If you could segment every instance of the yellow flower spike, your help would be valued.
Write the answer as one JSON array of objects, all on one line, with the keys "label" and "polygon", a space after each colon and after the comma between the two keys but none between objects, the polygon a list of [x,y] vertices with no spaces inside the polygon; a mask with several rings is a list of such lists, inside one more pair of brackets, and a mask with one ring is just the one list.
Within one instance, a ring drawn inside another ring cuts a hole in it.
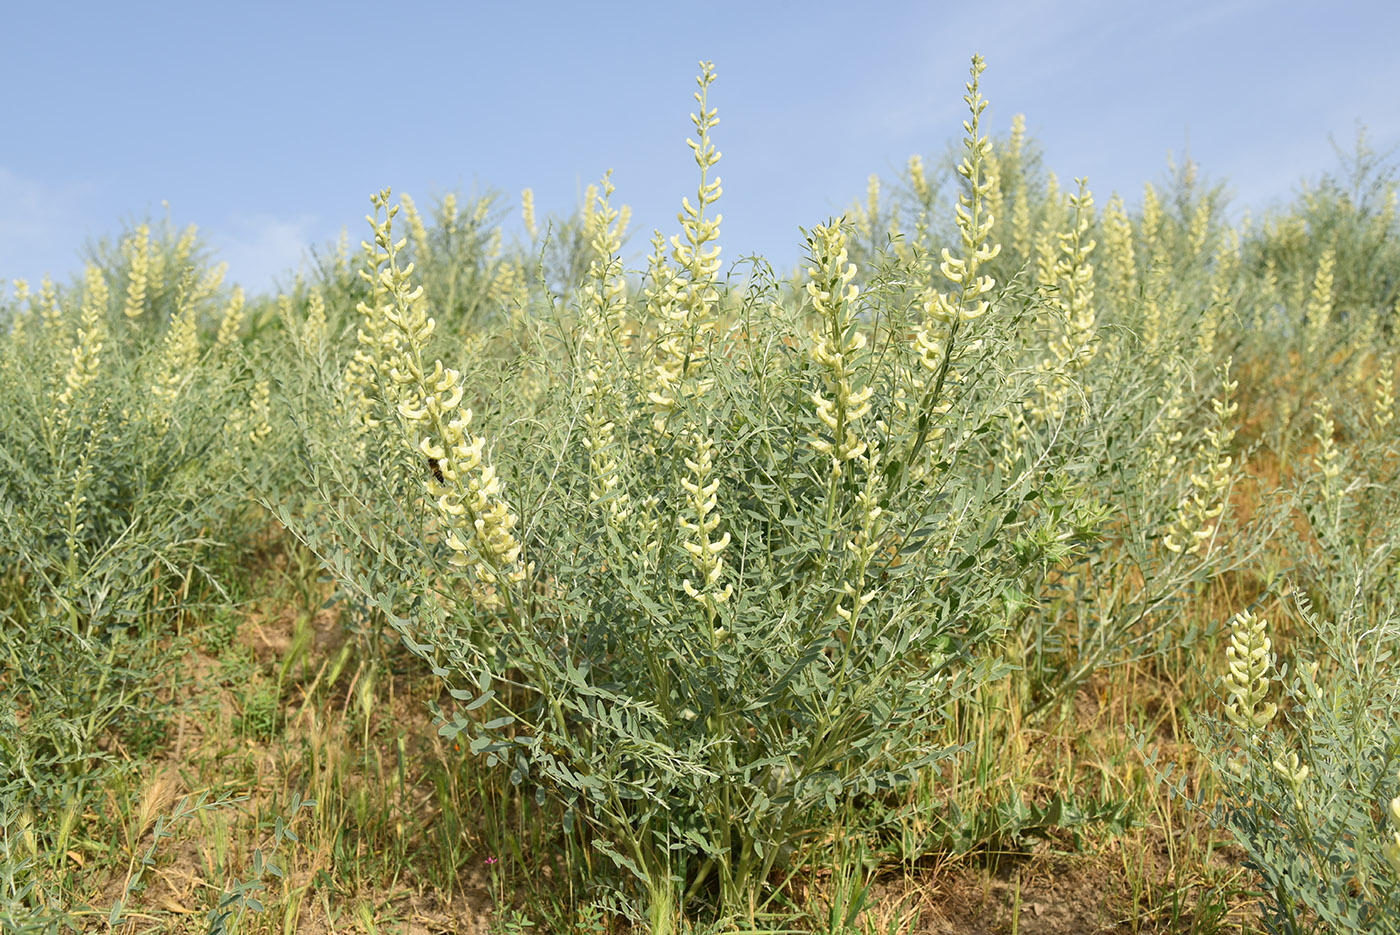
[{"label": "yellow flower spike", "polygon": [[1373,417],[1377,430],[1385,430],[1395,418],[1395,384],[1394,377],[1396,361],[1393,353],[1387,352],[1381,356],[1375,380],[1375,397]]},{"label": "yellow flower spike", "polygon": [[1273,662],[1272,645],[1267,633],[1267,620],[1255,617],[1250,611],[1243,611],[1232,617],[1230,642],[1226,650],[1228,670],[1224,680],[1229,698],[1226,705],[1226,714],[1232,722],[1247,730],[1256,730],[1265,726],[1275,716],[1276,705],[1263,701],[1269,689],[1268,671]]},{"label": "yellow flower spike", "polygon": [[448,193],[443,199],[441,207],[443,226],[447,233],[454,234],[458,232],[458,225],[459,217],[457,201],[455,193]]},{"label": "yellow flower spike", "polygon": [[846,623],[854,625],[863,609],[878,595],[878,589],[866,589],[869,565],[881,550],[885,514],[878,503],[885,475],[880,468],[880,454],[878,442],[872,440],[858,458],[864,480],[864,487],[856,497],[855,528],[845,543],[845,548],[852,556],[852,566],[845,572],[846,580],[839,586],[844,599],[836,605],[835,613]]},{"label": "yellow flower spike", "polygon": [[442,479],[427,471],[423,483],[436,508],[455,565],[470,568],[475,581],[472,596],[487,609],[508,605],[509,593],[496,587],[502,575],[510,582],[524,580],[529,568],[520,564],[521,547],[511,532],[516,520],[503,496],[494,466],[486,465],[479,474],[474,473],[481,465],[485,438],[468,435],[471,410],[458,411],[463,394],[459,373],[436,360],[427,367],[422,354],[436,324],[427,314],[421,287],[410,282],[412,264],[399,265],[398,254],[405,242],[393,240],[391,222],[397,208],[388,207],[388,189],[372,198],[376,211],[370,219],[374,232],[374,247],[366,247],[370,268],[361,271],[366,280],[376,285],[375,309],[362,302],[361,309],[379,332],[364,342],[387,353],[372,365],[391,376],[391,386],[398,386],[401,399],[383,400],[400,417],[406,445],[415,452],[442,453],[436,460]]},{"label": "yellow flower spike", "polygon": [[1334,247],[1327,247],[1320,256],[1314,277],[1312,289],[1305,307],[1307,352],[1311,354],[1316,353],[1322,333],[1332,316],[1334,301],[1333,297],[1334,273],[1336,255]]},{"label": "yellow flower spike", "polygon": [[916,336],[916,346],[926,367],[932,370],[942,366],[955,325],[976,320],[988,310],[989,302],[982,297],[991,292],[995,284],[993,278],[979,273],[981,266],[997,256],[1002,248],[989,240],[995,218],[985,208],[985,201],[994,181],[986,166],[992,146],[989,137],[981,134],[980,116],[988,104],[979,91],[979,79],[986,66],[981,56],[973,56],[965,98],[971,117],[963,123],[966,136],[963,142],[965,153],[956,170],[968,184],[954,207],[963,255],[957,258],[946,246],[941,252],[940,273],[955,289],[943,292],[931,287],[926,294],[924,302],[926,322]]},{"label": "yellow flower spike", "polygon": [[88,265],[85,271],[85,283],[76,342],[72,348],[70,366],[64,377],[64,389],[58,397],[54,417],[59,419],[66,414],[79,394],[96,380],[100,366],[101,353],[106,339],[106,313],[111,297],[103,271],[95,265]]},{"label": "yellow flower spike", "polygon": [[[1235,434],[1233,420],[1238,411],[1238,403],[1232,399],[1239,383],[1228,376],[1233,360],[1227,360],[1220,371],[1222,382],[1220,393],[1212,399],[1211,406],[1214,422],[1205,432],[1205,441],[1196,449],[1194,470],[1188,475],[1192,488],[1183,499],[1162,542],[1172,552],[1194,554],[1203,559],[1208,558],[1213,544],[1219,517],[1223,514],[1226,498],[1238,467],[1228,451]],[[1169,440],[1160,437],[1157,442],[1164,448],[1178,436]]]},{"label": "yellow flower spike", "polygon": [[162,418],[167,417],[175,401],[183,390],[198,359],[200,353],[197,328],[197,309],[186,301],[182,295],[172,315],[163,342],[154,380],[149,390],[156,399],[158,411],[163,413]]},{"label": "yellow flower spike", "polygon": [[1339,494],[1337,482],[1343,472],[1342,455],[1334,440],[1335,424],[1331,416],[1330,406],[1324,402],[1319,402],[1315,416],[1317,425],[1314,436],[1318,444],[1318,450],[1312,461],[1322,477],[1324,499],[1330,501],[1336,498]]},{"label": "yellow flower spike", "polygon": [[430,256],[430,244],[427,230],[417,209],[414,200],[406,193],[401,193],[400,200],[412,239],[415,257],[422,259]]},{"label": "yellow flower spike", "polygon": [[585,434],[582,442],[589,455],[589,486],[591,503],[596,505],[607,498],[604,521],[616,529],[631,513],[627,493],[618,491],[620,477],[617,456],[622,453],[615,441],[616,416],[623,407],[611,378],[616,361],[614,348],[625,344],[626,286],[619,252],[622,244],[623,213],[612,207],[610,199],[615,190],[609,169],[598,188],[587,234],[594,253],[580,293],[582,321],[580,369],[584,378],[583,394],[590,404],[584,415]]},{"label": "yellow flower spike", "polygon": [[538,229],[536,225],[534,191],[528,187],[521,192],[522,219],[525,229],[532,242],[538,239]]},{"label": "yellow flower spike", "polygon": [[1137,288],[1136,263],[1133,240],[1133,228],[1127,216],[1121,197],[1115,193],[1110,200],[1103,217],[1105,273],[1108,281],[1108,291],[1113,307],[1118,310],[1126,310],[1136,298]]},{"label": "yellow flower spike", "polygon": [[721,158],[710,137],[710,130],[718,124],[717,110],[708,105],[708,90],[716,75],[712,63],[702,61],[696,97],[700,112],[690,115],[699,139],[686,139],[701,171],[696,206],[685,197],[678,217],[683,234],[671,236],[671,257],[680,269],[671,269],[660,254],[661,244],[654,241],[657,250],[651,262],[653,286],[648,290],[648,307],[661,318],[662,330],[657,343],[658,358],[649,375],[651,384],[646,393],[655,410],[653,425],[658,434],[665,433],[669,416],[680,405],[681,399],[704,394],[714,383],[704,376],[706,335],[715,329],[715,310],[720,296],[715,284],[720,265],[720,248],[716,243],[722,216],[707,217],[706,211],[722,194],[719,177],[710,178],[710,171]]},{"label": "yellow flower spike", "polygon": [[192,305],[200,305],[214,296],[222,284],[227,272],[227,264],[221,262],[205,272],[198,281],[189,291],[187,299]]},{"label": "yellow flower spike", "polygon": [[150,234],[149,227],[143,224],[124,241],[122,247],[128,263],[128,280],[123,311],[126,318],[133,322],[145,312],[148,277],[151,262],[150,251]]},{"label": "yellow flower spike", "polygon": [[215,351],[224,351],[236,344],[243,321],[243,313],[246,301],[244,292],[241,286],[235,286],[222,315],[220,325],[215,341]]},{"label": "yellow flower spike", "polygon": [[692,431],[690,440],[696,457],[683,459],[693,478],[680,478],[681,485],[688,495],[686,509],[677,515],[677,526],[689,535],[689,540],[682,543],[700,577],[701,587],[694,585],[689,578],[682,579],[682,587],[686,594],[706,608],[710,622],[713,627],[717,605],[727,602],[734,592],[732,583],[717,588],[725,565],[721,554],[731,543],[728,531],[712,542],[710,536],[721,521],[717,510],[719,478],[712,479],[714,447],[712,441],[699,431]]},{"label": "yellow flower spike", "polygon": [[812,334],[811,358],[824,369],[822,377],[825,393],[814,391],[811,395],[819,420],[831,433],[830,441],[818,434],[808,440],[817,452],[831,459],[832,483],[841,475],[844,464],[864,453],[866,446],[855,431],[858,421],[869,412],[868,401],[873,394],[873,387],[854,388],[855,371],[851,367],[858,353],[866,346],[867,337],[855,327],[860,313],[856,305],[859,289],[852,281],[857,273],[856,267],[848,262],[847,236],[840,224],[817,226],[809,240],[812,265],[808,267],[807,293],[819,318],[819,327]]},{"label": "yellow flower spike", "polygon": [[1030,408],[1033,415],[1046,422],[1059,421],[1078,385],[1074,377],[1097,354],[1094,267],[1088,260],[1097,243],[1088,237],[1092,219],[1093,200],[1084,178],[1078,178],[1078,193],[1069,196],[1067,202],[1072,211],[1068,230],[1056,233],[1060,256],[1051,264],[1048,237],[1038,241],[1038,278],[1044,288],[1042,301],[1049,314],[1048,327],[1051,333],[1048,345],[1051,355],[1042,361],[1041,368],[1050,378],[1040,386],[1040,400]]},{"label": "yellow flower spike", "polygon": [[271,411],[270,400],[270,382],[266,380],[260,380],[255,383],[249,404],[251,416],[248,438],[255,444],[260,442],[273,432],[270,422]]},{"label": "yellow flower spike", "polygon": [[916,154],[910,157],[908,161],[908,173],[913,191],[916,199],[921,206],[927,205],[932,196],[932,190],[928,182],[922,157]]}]

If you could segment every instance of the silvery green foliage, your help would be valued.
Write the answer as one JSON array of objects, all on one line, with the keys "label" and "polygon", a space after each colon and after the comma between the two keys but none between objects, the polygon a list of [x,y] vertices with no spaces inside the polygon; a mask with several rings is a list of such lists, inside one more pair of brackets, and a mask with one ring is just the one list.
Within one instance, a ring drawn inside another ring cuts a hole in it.
[{"label": "silvery green foliage", "polygon": [[1232,834],[1261,880],[1268,926],[1274,932],[1400,932],[1400,876],[1384,852],[1395,831],[1385,814],[1386,805],[1400,793],[1400,729],[1394,714],[1400,707],[1400,680],[1393,655],[1400,638],[1400,620],[1393,605],[1380,617],[1370,615],[1361,602],[1342,608],[1334,621],[1318,617],[1300,595],[1296,607],[1308,627],[1299,642],[1310,648],[1278,654],[1294,661],[1276,665],[1280,714],[1262,730],[1231,724],[1221,717],[1201,717],[1192,733],[1220,782],[1223,798],[1212,814]]},{"label": "silvery green foliage", "polygon": [[[745,912],[765,897],[765,882],[819,815],[831,813],[854,795],[893,791],[947,752],[933,739],[955,700],[1004,669],[990,648],[1003,634],[1008,609],[1032,573],[1078,548],[1081,514],[1053,479],[1063,468],[1062,453],[1047,443],[1030,471],[999,467],[1000,422],[1033,386],[1032,377],[1007,365],[1016,309],[990,311],[936,398],[902,416],[896,402],[918,366],[898,286],[874,287],[859,320],[870,323],[871,340],[856,359],[861,385],[875,387],[866,455],[851,458],[835,480],[812,394],[824,384],[808,350],[808,314],[773,283],[760,279],[721,298],[735,325],[706,339],[707,390],[682,398],[659,427],[644,400],[644,346],[619,352],[605,375],[614,412],[616,497],[632,505],[624,520],[594,493],[581,415],[599,390],[565,355],[541,353],[503,368],[477,362],[475,408],[506,486],[533,575],[504,608],[474,602],[468,570],[452,564],[420,501],[430,469],[406,450],[387,418],[359,456],[345,440],[354,427],[331,418],[306,432],[307,509],[278,511],[348,589],[380,608],[412,650],[428,660],[458,703],[441,726],[538,798],[563,802],[567,830],[626,870],[617,885],[625,895],[644,884],[650,901]],[[684,585],[697,574],[691,542],[695,490],[712,484],[727,599]],[[857,532],[878,503],[878,547],[856,582]],[[547,347],[569,347],[572,323],[561,316],[546,323]],[[695,439],[701,434],[712,450],[701,478]],[[483,376],[509,374],[495,387]]]}]

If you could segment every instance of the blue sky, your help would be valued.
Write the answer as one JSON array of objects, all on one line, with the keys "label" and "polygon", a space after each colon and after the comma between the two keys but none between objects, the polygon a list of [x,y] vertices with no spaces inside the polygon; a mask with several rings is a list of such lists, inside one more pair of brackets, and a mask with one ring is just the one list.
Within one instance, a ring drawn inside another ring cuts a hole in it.
[{"label": "blue sky", "polygon": [[497,190],[515,207],[521,188],[533,186],[541,213],[571,211],[587,184],[613,168],[618,198],[635,209],[629,250],[640,259],[653,226],[672,234],[681,196],[694,193],[696,173],[686,145],[697,61],[711,58],[719,72],[711,100],[719,107],[724,259],[762,252],[784,269],[798,258],[798,227],[815,225],[862,195],[870,172],[890,176],[914,152],[937,156],[960,131],[962,86],[973,51],[987,57],[984,91],[998,133],[1020,111],[1062,180],[1085,174],[1101,204],[1114,189],[1137,202],[1143,181],[1164,176],[1168,151],[1193,157],[1208,177],[1228,182],[1237,206],[1262,208],[1338,164],[1328,137],[1349,148],[1360,120],[1379,151],[1400,146],[1400,2],[1281,2],[1277,0],[997,2],[808,2],[604,3],[66,3],[4,3],[0,78],[6,91],[0,134],[0,278],[72,275],[88,239],[117,233],[125,221],[169,214],[177,224],[195,223],[237,280],[259,290],[287,277],[309,246],[324,246],[346,225],[358,243],[370,193],[388,185],[427,205],[444,192]]}]

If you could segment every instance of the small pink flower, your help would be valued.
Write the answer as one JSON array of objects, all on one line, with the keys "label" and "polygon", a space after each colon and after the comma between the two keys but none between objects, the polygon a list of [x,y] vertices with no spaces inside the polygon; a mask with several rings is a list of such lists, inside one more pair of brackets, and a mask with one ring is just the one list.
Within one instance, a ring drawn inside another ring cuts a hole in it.
[{"label": "small pink flower", "polygon": [[497,863],[498,859],[494,856],[490,856],[485,859],[485,862],[488,866]]}]

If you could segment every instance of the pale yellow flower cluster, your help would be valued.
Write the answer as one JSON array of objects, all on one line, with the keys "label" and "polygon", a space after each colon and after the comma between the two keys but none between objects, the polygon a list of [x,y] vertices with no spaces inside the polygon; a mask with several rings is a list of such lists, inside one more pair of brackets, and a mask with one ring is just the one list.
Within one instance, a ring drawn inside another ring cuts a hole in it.
[{"label": "pale yellow flower cluster", "polygon": [[23,339],[26,329],[26,322],[29,318],[26,307],[26,303],[31,297],[30,285],[26,279],[16,277],[13,281],[16,310],[12,326],[11,337],[17,343]]},{"label": "pale yellow flower cluster", "polygon": [[813,333],[812,359],[824,369],[823,378],[826,395],[817,390],[811,394],[818,417],[830,434],[829,439],[818,435],[811,439],[812,448],[831,460],[832,479],[839,478],[844,464],[864,453],[867,447],[855,430],[859,420],[869,413],[873,387],[853,388],[853,359],[866,346],[867,338],[856,326],[856,300],[860,290],[852,282],[857,272],[856,266],[848,262],[846,233],[838,223],[816,227],[811,238],[812,265],[807,271],[809,276],[806,291],[821,322],[820,328]]},{"label": "pale yellow flower cluster", "polygon": [[1225,499],[1234,477],[1232,470],[1234,459],[1228,452],[1235,434],[1233,419],[1238,410],[1238,403],[1231,399],[1239,383],[1228,376],[1232,361],[1227,361],[1222,368],[1222,386],[1220,394],[1212,399],[1213,424],[1205,430],[1205,440],[1196,450],[1195,469],[1188,475],[1191,489],[1179,507],[1178,512],[1164,539],[1164,543],[1170,551],[1207,557],[1212,549],[1219,518],[1225,509]]},{"label": "pale yellow flower cluster", "polygon": [[[1016,256],[1022,260],[1030,256],[1033,245],[1033,229],[1028,188],[1024,171],[1017,171],[1012,196],[1011,219],[1011,245]],[[1010,155],[1016,159],[1019,167],[1025,135],[1025,115],[1019,113],[1013,116],[1009,144]]]},{"label": "pale yellow flower cluster", "polygon": [[[185,269],[189,264],[197,236],[197,227],[191,224],[182,230],[176,242],[172,259],[174,265],[177,270]],[[220,282],[226,271],[226,264],[220,264],[214,268],[225,267],[219,274]],[[165,205],[168,211],[168,204]]]},{"label": "pale yellow flower cluster", "polygon": [[1228,670],[1224,681],[1229,700],[1226,705],[1226,714],[1233,723],[1248,730],[1257,730],[1268,724],[1277,712],[1276,704],[1264,701],[1270,686],[1268,672],[1273,660],[1271,641],[1267,634],[1267,621],[1243,610],[1232,618],[1230,642],[1226,649]]},{"label": "pale yellow flower cluster", "polygon": [[1137,296],[1137,276],[1133,227],[1126,213],[1121,197],[1115,193],[1110,200],[1103,217],[1104,261],[1109,299],[1115,309],[1122,311],[1131,307]]},{"label": "pale yellow flower cluster", "polygon": [[122,243],[122,250],[128,262],[128,278],[124,306],[124,314],[128,320],[135,321],[146,311],[147,287],[151,261],[150,238],[149,226],[142,224]]},{"label": "pale yellow flower cluster", "polygon": [[1385,430],[1395,419],[1395,383],[1394,378],[1396,361],[1392,352],[1381,355],[1375,382],[1374,424],[1378,430]]},{"label": "pale yellow flower cluster", "polygon": [[1335,250],[1329,246],[1321,255],[1315,273],[1311,292],[1305,307],[1307,343],[1306,347],[1308,355],[1315,353],[1324,330],[1332,315],[1335,259]]},{"label": "pale yellow flower cluster", "polygon": [[245,296],[242,286],[235,286],[230,297],[229,304],[225,307],[215,341],[215,351],[222,351],[230,348],[237,343],[244,316]]},{"label": "pale yellow flower cluster", "polygon": [[1085,179],[1080,177],[1078,194],[1068,197],[1074,218],[1071,230],[1058,234],[1062,255],[1055,267],[1059,288],[1057,302],[1063,315],[1060,332],[1051,341],[1050,346],[1060,365],[1070,370],[1079,370],[1092,359],[1096,352],[1095,341],[1096,319],[1093,301],[1095,268],[1088,260],[1096,247],[1096,242],[1087,236],[1093,221],[1093,200]]},{"label": "pale yellow flower cluster", "polygon": [[1182,419],[1184,414],[1183,367],[1181,360],[1176,357],[1170,357],[1166,360],[1162,383],[1165,388],[1165,395],[1156,395],[1155,400],[1160,409],[1153,422],[1150,434],[1152,442],[1150,451],[1149,464],[1155,467],[1155,476],[1160,479],[1171,476],[1178,460],[1176,448],[1183,438]]},{"label": "pale yellow flower cluster", "polygon": [[856,498],[856,514],[859,524],[853,535],[847,540],[846,547],[854,555],[853,567],[842,584],[843,600],[836,608],[836,614],[853,627],[858,621],[860,613],[877,595],[877,590],[865,588],[869,566],[880,550],[885,523],[885,512],[879,505],[883,475],[880,469],[880,454],[877,442],[872,442],[861,459],[866,485]]},{"label": "pale yellow flower cluster", "polygon": [[533,243],[538,238],[538,231],[536,219],[534,194],[532,188],[526,187],[522,192],[522,220],[527,233]]},{"label": "pale yellow flower cluster", "polygon": [[400,193],[400,203],[407,222],[415,256],[419,263],[425,262],[431,257],[430,243],[427,230],[411,196],[406,193]]},{"label": "pale yellow flower cluster", "polygon": [[186,296],[186,301],[190,304],[197,307],[213,297],[221,286],[227,273],[227,263],[219,263],[206,271],[196,284],[190,287]]},{"label": "pale yellow flower cluster", "polygon": [[[517,521],[508,504],[496,469],[484,460],[485,439],[469,433],[472,411],[461,406],[465,390],[458,372],[444,367],[439,359],[428,369],[422,356],[436,324],[425,312],[421,286],[411,286],[412,263],[400,268],[396,257],[407,241],[393,241],[391,223],[396,210],[388,207],[388,191],[375,196],[376,217],[371,218],[375,241],[371,254],[386,259],[376,278],[390,301],[382,307],[385,324],[395,332],[398,351],[391,360],[379,361],[398,390],[394,402],[407,434],[405,442],[412,451],[438,468],[441,480],[428,470],[425,485],[446,535],[454,564],[470,568],[477,586],[472,595],[486,607],[501,607],[508,599],[500,585],[523,581],[531,569],[521,561],[522,547],[512,532]],[[379,209],[388,211],[384,221],[376,220]]]},{"label": "pale yellow flower cluster", "polygon": [[189,379],[200,355],[197,329],[196,308],[182,300],[172,315],[163,343],[154,378],[150,390],[162,410],[168,413]]},{"label": "pale yellow flower cluster", "polygon": [[626,493],[617,489],[620,479],[614,436],[615,424],[613,418],[618,402],[611,390],[610,373],[614,347],[622,327],[626,287],[620,256],[623,230],[620,212],[611,206],[610,199],[614,189],[609,172],[605,177],[592,214],[592,226],[588,233],[594,254],[581,295],[583,317],[581,341],[583,392],[590,405],[585,415],[585,434],[583,444],[589,455],[590,475],[590,503],[607,500],[606,520],[616,527],[631,514]]},{"label": "pale yellow flower cluster", "polygon": [[1195,259],[1203,254],[1208,240],[1212,215],[1212,205],[1209,197],[1203,197],[1197,205],[1188,226],[1187,235],[1188,259]]},{"label": "pale yellow flower cluster", "polygon": [[1057,268],[1061,254],[1057,247],[1059,235],[1064,231],[1068,221],[1068,210],[1067,199],[1061,190],[1057,175],[1051,171],[1048,175],[1046,192],[1041,216],[1034,235],[1032,246],[1034,257],[1034,281],[1042,294],[1052,294],[1058,287],[1058,275]]},{"label": "pale yellow flower cluster", "polygon": [[1234,285],[1239,272],[1241,263],[1239,231],[1230,227],[1225,233],[1214,260],[1210,283],[1210,303],[1203,314],[1198,337],[1198,350],[1202,356],[1208,358],[1213,355],[1219,330],[1225,314],[1232,302]]},{"label": "pale yellow flower cluster", "polygon": [[312,285],[308,291],[308,309],[301,335],[302,345],[308,354],[315,354],[324,344],[327,337],[328,319],[325,299],[319,287]]},{"label": "pale yellow flower cluster", "polygon": [[[947,293],[932,288],[925,299],[925,313],[929,319],[940,323],[967,322],[980,317],[990,307],[986,297],[996,285],[992,277],[980,274],[980,266],[1000,254],[1000,245],[988,242],[996,218],[984,209],[984,200],[996,181],[983,167],[992,149],[990,138],[980,133],[980,116],[989,104],[979,92],[979,78],[986,66],[980,55],[974,57],[964,99],[970,110],[970,120],[964,121],[966,136],[963,142],[965,153],[956,170],[967,183],[967,190],[960,194],[955,210],[957,225],[961,236],[963,257],[956,257],[944,247],[939,270],[954,289]],[[927,326],[919,332],[919,346],[929,369],[936,369],[944,341]],[[934,358],[934,364],[927,364],[928,358]]]},{"label": "pale yellow flower cluster", "polygon": [[[370,286],[370,297],[357,303],[357,311],[362,318],[357,333],[357,347],[342,376],[341,404],[355,428],[357,436],[355,443],[358,453],[363,455],[366,449],[365,433],[380,424],[376,407],[376,398],[381,390],[378,375],[381,369],[396,361],[400,353],[398,331],[389,324],[386,312],[391,299],[381,274],[391,255],[375,239],[374,243],[363,241],[364,267],[358,274]],[[388,195],[387,190],[375,196],[376,214],[365,218],[377,232],[381,223],[376,216]],[[390,396],[383,402],[392,410],[396,386],[390,384],[381,388]],[[396,209],[389,209],[391,218]]]},{"label": "pale yellow flower cluster", "polygon": [[911,156],[908,161],[908,173],[915,198],[920,205],[927,205],[932,198],[932,190],[927,178],[924,163],[922,157],[916,154]]},{"label": "pale yellow flower cluster", "polygon": [[714,449],[713,441],[700,431],[696,429],[690,433],[696,457],[685,459],[685,465],[691,472],[691,478],[682,478],[680,483],[688,495],[687,510],[678,517],[678,526],[689,535],[683,546],[699,576],[697,585],[688,577],[681,583],[687,595],[704,606],[713,614],[718,604],[725,603],[733,594],[733,584],[727,583],[719,587],[724,568],[722,553],[730,545],[731,537],[727,531],[717,539],[710,539],[721,519],[716,512],[719,486],[719,478],[712,478]]},{"label": "pale yellow flower cluster", "polygon": [[1318,404],[1315,418],[1317,423],[1314,436],[1319,446],[1312,463],[1321,475],[1324,501],[1330,501],[1338,496],[1337,485],[1342,473],[1342,455],[1334,440],[1335,424],[1331,416],[1330,406],[1324,402]]},{"label": "pale yellow flower cluster", "polygon": [[336,241],[335,258],[335,268],[337,273],[341,275],[348,275],[350,262],[350,245],[348,228],[343,225]]},{"label": "pale yellow flower cluster", "polygon": [[42,330],[49,339],[51,346],[57,346],[62,340],[65,325],[63,312],[58,301],[57,290],[50,277],[44,276],[41,282],[40,292],[36,303]]},{"label": "pale yellow flower cluster", "polygon": [[250,426],[248,434],[249,440],[256,444],[272,433],[272,427],[270,421],[271,414],[270,395],[270,382],[265,379],[256,381],[251,396],[249,405],[250,411]]},{"label": "pale yellow flower cluster", "polygon": [[85,286],[76,341],[71,350],[71,362],[64,379],[65,387],[58,397],[55,417],[59,418],[70,409],[76,397],[97,378],[101,354],[106,336],[106,316],[110,293],[103,271],[95,265],[88,265],[85,272]]},{"label": "pale yellow flower cluster", "polygon": [[1396,875],[1400,877],[1400,795],[1388,801],[1385,812],[1391,827],[1390,838],[1383,846],[1383,852]]},{"label": "pale yellow flower cluster", "polygon": [[[457,201],[455,193],[448,193],[443,199],[441,206],[441,219],[444,232],[450,236],[456,234],[459,229],[458,225],[459,217]],[[478,209],[483,208],[485,201],[478,205]]]},{"label": "pale yellow flower cluster", "polygon": [[[989,103],[980,94],[979,79],[986,66],[980,55],[973,56],[965,98],[970,118],[964,121],[963,156],[956,169],[966,183],[954,209],[963,255],[956,258],[948,248],[942,248],[939,272],[952,289],[944,293],[931,284],[923,294],[924,320],[913,338],[922,376],[901,370],[901,383],[913,390],[923,424],[915,441],[907,471],[912,480],[924,477],[933,449],[920,447],[927,441],[941,437],[944,429],[939,418],[950,407],[950,398],[944,391],[947,379],[958,376],[954,361],[958,351],[978,346],[976,341],[957,343],[958,329],[983,315],[990,306],[989,295],[996,284],[991,276],[982,274],[981,267],[999,254],[1002,246],[989,242],[995,219],[985,208],[985,200],[995,181],[986,168],[992,145],[989,137],[981,133],[980,117]],[[907,416],[912,408],[902,384],[893,403],[900,413]]]},{"label": "pale yellow flower cluster", "polygon": [[872,173],[867,180],[866,206],[859,208],[854,212],[854,222],[857,232],[868,241],[876,234],[880,213],[880,182],[878,174]]},{"label": "pale yellow flower cluster", "polygon": [[695,99],[699,105],[698,113],[691,116],[699,139],[686,139],[701,172],[696,206],[684,197],[678,218],[684,234],[671,236],[672,258],[680,270],[667,270],[653,277],[654,310],[662,317],[662,334],[648,398],[655,409],[654,426],[662,433],[670,413],[678,407],[682,398],[703,394],[713,383],[700,376],[704,366],[705,335],[714,327],[715,309],[720,297],[715,283],[720,266],[718,238],[722,214],[709,218],[705,212],[722,194],[720,177],[711,178],[711,171],[721,157],[710,138],[710,130],[718,124],[717,109],[708,106],[708,89],[716,77],[712,62],[702,62]]},{"label": "pale yellow flower cluster", "polygon": [[1310,768],[1302,762],[1298,754],[1291,751],[1273,759],[1271,764],[1277,773],[1297,791],[1310,773]]},{"label": "pale yellow flower cluster", "polygon": [[1167,260],[1166,246],[1160,234],[1164,219],[1162,204],[1154,185],[1149,182],[1144,184],[1144,191],[1140,231],[1143,243],[1143,253],[1148,262],[1149,268],[1160,268]]},{"label": "pale yellow flower cluster", "polygon": [[[1048,312],[1049,356],[1041,361],[1041,371],[1048,376],[1039,388],[1039,400],[1030,406],[1031,415],[1044,422],[1056,422],[1064,415],[1069,398],[1077,391],[1088,392],[1073,376],[1092,360],[1097,352],[1095,296],[1095,267],[1088,261],[1097,244],[1087,236],[1093,222],[1093,200],[1085,178],[1079,178],[1077,193],[1069,196],[1067,203],[1074,213],[1068,220],[1068,230],[1056,233],[1059,255],[1049,270],[1041,269],[1042,300]],[[1037,249],[1039,266],[1048,265],[1048,258],[1041,253],[1047,239],[1041,238]]]}]

